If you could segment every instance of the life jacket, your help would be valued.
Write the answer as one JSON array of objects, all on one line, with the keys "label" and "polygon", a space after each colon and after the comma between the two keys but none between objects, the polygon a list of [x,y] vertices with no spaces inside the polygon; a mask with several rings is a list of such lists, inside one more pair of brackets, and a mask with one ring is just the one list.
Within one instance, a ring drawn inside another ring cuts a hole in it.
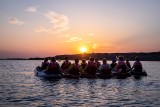
[{"label": "life jacket", "polygon": [[65,70],[69,68],[71,64],[71,62],[68,62],[64,61],[61,67],[64,71]]},{"label": "life jacket", "polygon": [[103,66],[103,70],[108,70],[109,69],[109,65],[107,64],[103,65],[105,64],[101,65]]},{"label": "life jacket", "polygon": [[134,64],[134,71],[137,72],[142,72],[142,66],[141,62],[137,62],[137,60]]},{"label": "life jacket", "polygon": [[81,63],[81,66],[83,70],[84,70],[87,64],[88,63]]},{"label": "life jacket", "polygon": [[111,74],[110,67],[109,69],[109,64],[105,64],[101,65],[102,67],[101,74],[103,75],[107,75]]},{"label": "life jacket", "polygon": [[118,67],[116,68],[121,69],[121,72],[126,72],[127,67],[126,66],[125,62],[123,61],[119,61],[118,63]]},{"label": "life jacket", "polygon": [[95,75],[96,74],[97,66],[95,62],[89,61],[88,64],[88,68],[87,66],[86,72],[90,75]]},{"label": "life jacket", "polygon": [[59,64],[56,62],[50,62],[49,65],[48,71],[46,72],[51,73],[56,73],[54,74],[60,73],[59,68]]},{"label": "life jacket", "polygon": [[46,69],[49,64],[49,62],[42,62],[42,70]]},{"label": "life jacket", "polygon": [[79,64],[77,65],[78,64],[73,64],[70,66],[74,66],[69,70],[69,74],[74,75],[79,75],[80,70],[78,69],[80,68]]}]

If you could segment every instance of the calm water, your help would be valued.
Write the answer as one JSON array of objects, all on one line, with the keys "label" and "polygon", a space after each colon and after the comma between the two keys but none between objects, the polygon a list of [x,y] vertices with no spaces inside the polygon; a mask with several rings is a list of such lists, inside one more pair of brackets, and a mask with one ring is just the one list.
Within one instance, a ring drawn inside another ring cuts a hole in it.
[{"label": "calm water", "polygon": [[142,62],[143,66],[149,75],[138,80],[132,77],[125,79],[81,79],[77,80],[71,79],[47,80],[43,78],[37,77],[34,75],[33,71],[36,66],[41,64],[41,61],[26,61],[28,60],[20,61],[10,61],[8,60],[4,61],[0,60],[0,107],[8,107],[6,106],[15,107],[41,107],[64,106],[124,106],[128,107],[133,106],[147,106],[156,107],[160,106],[160,62],[148,61]]}]

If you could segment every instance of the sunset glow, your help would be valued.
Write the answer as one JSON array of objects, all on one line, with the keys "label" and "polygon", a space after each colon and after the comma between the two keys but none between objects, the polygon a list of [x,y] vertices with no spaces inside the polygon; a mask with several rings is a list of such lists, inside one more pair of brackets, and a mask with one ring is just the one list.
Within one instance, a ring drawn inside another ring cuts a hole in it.
[{"label": "sunset glow", "polygon": [[65,54],[72,54],[83,53],[87,51],[87,53],[94,53],[131,52],[147,52],[160,51],[160,32],[160,25],[159,21],[160,17],[160,1],[158,0],[154,1],[150,0],[134,0],[130,1],[126,0],[51,0],[53,1],[48,0],[42,1],[44,0],[37,1],[29,0],[29,2],[24,0],[16,2],[11,0],[0,0],[0,58],[17,57],[44,57]]},{"label": "sunset glow", "polygon": [[87,49],[85,47],[81,47],[80,50],[82,53],[85,53]]}]

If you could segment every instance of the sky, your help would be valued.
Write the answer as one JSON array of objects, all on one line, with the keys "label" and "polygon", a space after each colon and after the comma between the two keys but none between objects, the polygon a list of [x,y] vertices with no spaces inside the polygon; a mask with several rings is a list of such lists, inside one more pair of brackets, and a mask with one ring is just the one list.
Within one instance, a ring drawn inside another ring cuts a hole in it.
[{"label": "sky", "polygon": [[12,58],[19,57],[17,58],[40,57],[44,57],[57,55],[70,54],[77,54],[81,53],[79,48],[83,47],[86,48],[86,53],[96,53],[133,52],[147,52],[160,51],[160,0],[1,0],[0,3],[0,58]]}]

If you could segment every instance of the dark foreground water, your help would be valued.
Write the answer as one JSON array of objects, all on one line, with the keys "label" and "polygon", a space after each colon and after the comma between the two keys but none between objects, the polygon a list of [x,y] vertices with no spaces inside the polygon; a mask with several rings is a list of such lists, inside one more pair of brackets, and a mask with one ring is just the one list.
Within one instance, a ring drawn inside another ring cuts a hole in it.
[{"label": "dark foreground water", "polygon": [[28,60],[20,61],[13,60],[11,61],[8,60],[4,61],[0,60],[0,107],[40,107],[64,106],[113,106],[111,107],[118,106],[123,106],[130,107],[135,106],[135,107],[139,106],[158,107],[160,106],[160,62],[154,62],[148,61],[142,62],[143,66],[149,75],[140,79],[135,79],[132,77],[125,79],[81,79],[77,80],[73,79],[48,80],[34,76],[33,70],[36,66],[41,64],[41,61],[26,61]]}]

